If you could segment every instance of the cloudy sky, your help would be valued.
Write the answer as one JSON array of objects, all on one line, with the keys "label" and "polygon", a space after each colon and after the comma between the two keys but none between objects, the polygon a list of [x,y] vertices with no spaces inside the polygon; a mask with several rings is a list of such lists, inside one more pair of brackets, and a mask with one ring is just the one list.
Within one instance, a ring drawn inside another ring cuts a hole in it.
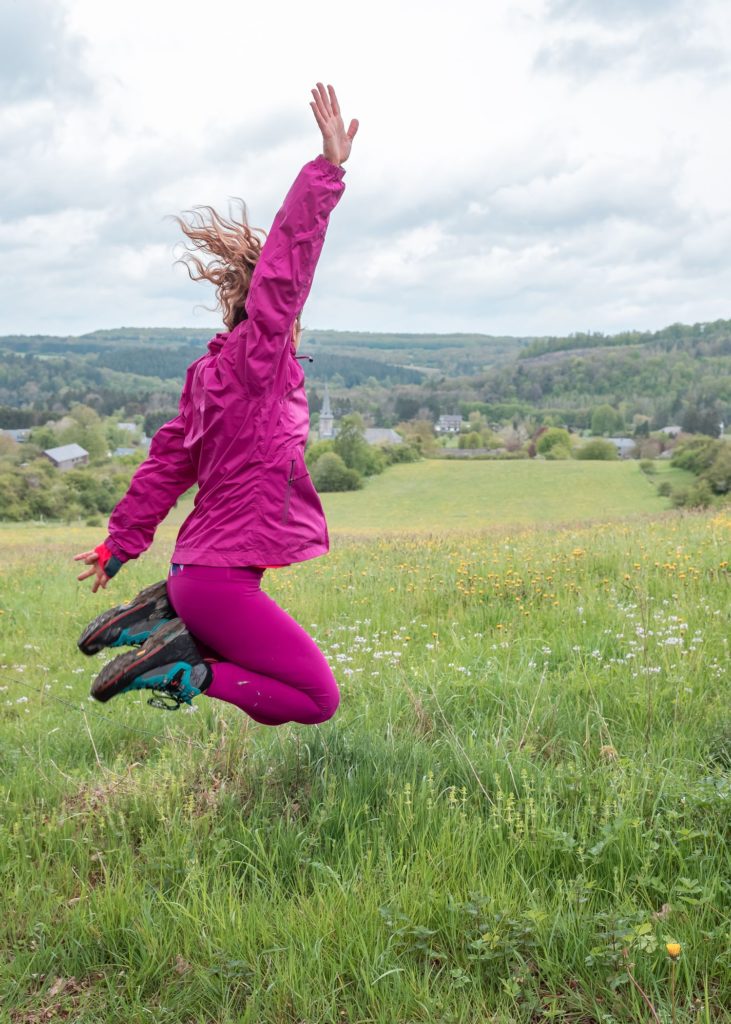
[{"label": "cloudy sky", "polygon": [[308,104],[310,86],[320,79],[336,84],[345,117],[358,116],[361,126],[305,317],[308,326],[335,329],[542,334],[637,328],[731,317],[731,141],[731,4],[724,0],[374,0],[358,5],[326,0],[250,4],[235,0],[125,0],[124,4],[74,0],[0,0],[0,333],[74,333],[124,325],[218,327],[210,292],[174,265],[178,228],[164,216],[203,202],[222,206],[231,195],[246,199],[252,223],[267,227],[299,166],[318,152],[319,135]]}]

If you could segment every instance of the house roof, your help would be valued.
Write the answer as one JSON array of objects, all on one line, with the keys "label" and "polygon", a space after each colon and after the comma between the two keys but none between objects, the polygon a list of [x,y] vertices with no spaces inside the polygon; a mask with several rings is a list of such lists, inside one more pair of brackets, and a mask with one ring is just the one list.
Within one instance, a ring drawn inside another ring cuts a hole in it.
[{"label": "house roof", "polygon": [[395,444],[403,443],[403,438],[395,431],[389,428],[366,428],[364,432],[365,440],[370,444],[388,443]]},{"label": "house roof", "polygon": [[55,462],[61,462],[82,457],[88,456],[88,452],[79,445],[75,443],[65,445],[45,450],[44,454]]}]

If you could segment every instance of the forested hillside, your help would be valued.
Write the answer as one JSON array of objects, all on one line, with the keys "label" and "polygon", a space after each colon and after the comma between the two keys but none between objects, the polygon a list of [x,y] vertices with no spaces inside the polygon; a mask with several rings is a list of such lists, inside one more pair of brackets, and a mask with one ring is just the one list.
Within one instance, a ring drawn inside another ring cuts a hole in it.
[{"label": "forested hillside", "polygon": [[[314,412],[319,408],[323,384],[328,381],[336,415],[358,410],[378,425],[392,425],[410,418],[479,410],[491,421],[554,417],[576,428],[588,428],[595,407],[610,404],[625,424],[642,417],[653,429],[675,422],[689,431],[718,435],[721,423],[731,423],[731,320],[691,325],[676,324],[656,332],[625,332],[615,335],[579,334],[558,338],[514,338],[468,335],[369,334],[361,332],[305,331],[300,351],[303,357]],[[30,426],[62,414],[74,403],[83,402],[105,416],[122,409],[127,416],[172,408],[186,368],[205,348],[211,329],[118,328],[77,337],[15,336],[0,338],[0,427]]]}]

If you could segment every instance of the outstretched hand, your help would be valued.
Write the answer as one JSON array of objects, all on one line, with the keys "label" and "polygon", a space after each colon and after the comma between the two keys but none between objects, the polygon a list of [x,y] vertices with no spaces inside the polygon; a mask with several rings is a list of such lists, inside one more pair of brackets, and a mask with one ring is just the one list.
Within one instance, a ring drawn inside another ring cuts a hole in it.
[{"label": "outstretched hand", "polygon": [[92,593],[96,593],[99,588],[106,588],[109,578],[104,571],[100,563],[99,556],[96,551],[93,550],[80,553],[74,556],[75,561],[83,560],[86,565],[91,567],[77,576],[77,581],[82,581],[92,576],[96,577],[92,585]]},{"label": "outstretched hand", "polygon": [[329,84],[326,89],[322,83],[317,83],[317,87],[312,90],[313,100],[310,104],[323,137],[323,156],[338,167],[347,160],[350,154],[353,140],[359,127],[359,121],[353,118],[346,132],[334,88]]}]

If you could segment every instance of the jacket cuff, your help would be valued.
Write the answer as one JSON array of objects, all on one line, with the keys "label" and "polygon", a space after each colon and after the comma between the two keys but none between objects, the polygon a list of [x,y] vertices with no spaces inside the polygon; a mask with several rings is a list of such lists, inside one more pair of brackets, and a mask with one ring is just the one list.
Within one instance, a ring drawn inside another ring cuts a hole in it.
[{"label": "jacket cuff", "polygon": [[320,169],[329,174],[338,180],[343,178],[347,170],[341,165],[334,164],[321,154],[312,162]]},{"label": "jacket cuff", "polygon": [[101,567],[108,578],[111,578],[118,573],[124,563],[125,559],[113,553],[108,546],[108,540],[93,549],[98,556]]}]

